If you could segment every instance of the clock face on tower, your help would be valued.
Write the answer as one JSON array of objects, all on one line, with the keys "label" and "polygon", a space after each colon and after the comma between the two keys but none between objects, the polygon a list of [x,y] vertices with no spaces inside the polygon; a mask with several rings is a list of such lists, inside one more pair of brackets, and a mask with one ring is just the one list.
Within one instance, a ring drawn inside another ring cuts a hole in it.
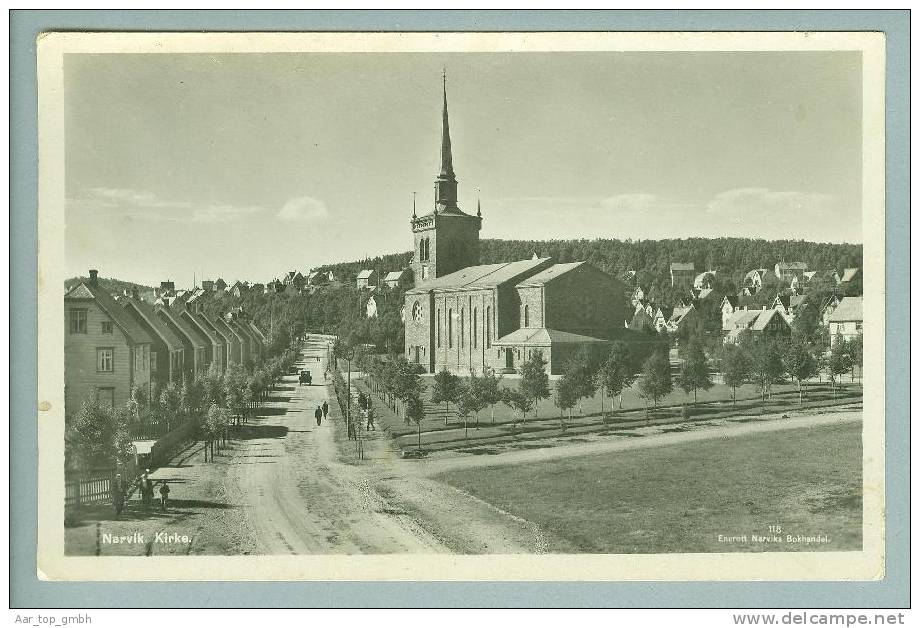
[{"label": "clock face on tower", "polygon": [[413,318],[417,324],[421,325],[423,320],[423,314],[422,309],[420,304],[417,300],[413,305],[412,310],[412,314]]}]

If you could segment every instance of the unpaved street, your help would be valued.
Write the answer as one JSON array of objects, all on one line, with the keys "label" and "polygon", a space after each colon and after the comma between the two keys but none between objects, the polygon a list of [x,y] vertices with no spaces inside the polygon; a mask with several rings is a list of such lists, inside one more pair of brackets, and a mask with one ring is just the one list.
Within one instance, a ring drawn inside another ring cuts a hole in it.
[{"label": "unpaved street", "polygon": [[[200,444],[189,448],[151,475],[156,480],[168,479],[173,488],[172,505],[166,513],[143,512],[136,498],[120,518],[101,509],[67,532],[68,553],[113,555],[210,554],[237,554],[522,553],[540,553],[560,545],[536,524],[515,516],[436,479],[437,474],[476,467],[536,463],[547,460],[682,443],[695,440],[750,437],[762,432],[799,428],[862,419],[860,410],[788,417],[763,417],[743,423],[730,421],[669,433],[649,434],[639,438],[602,437],[595,440],[487,455],[438,455],[422,460],[402,460],[383,431],[366,434],[364,461],[354,459],[354,444],[344,439],[343,419],[334,399],[326,400],[329,389],[323,376],[326,345],[318,342],[308,343],[298,367],[311,370],[314,384],[300,386],[295,375],[288,375],[274,391],[258,417],[234,432],[230,443],[213,462],[204,463]],[[153,536],[162,531],[189,536],[188,544],[99,544],[100,533]],[[313,411],[325,400],[329,402],[330,418],[317,427]]]}]

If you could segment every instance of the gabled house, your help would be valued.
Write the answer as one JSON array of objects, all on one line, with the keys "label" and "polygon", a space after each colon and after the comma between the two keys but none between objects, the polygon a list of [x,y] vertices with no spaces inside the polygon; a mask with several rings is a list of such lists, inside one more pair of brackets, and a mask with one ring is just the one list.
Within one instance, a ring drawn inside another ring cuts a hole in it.
[{"label": "gabled house", "polygon": [[660,331],[666,328],[669,320],[673,314],[674,308],[666,306],[661,306],[656,308],[653,316],[652,317],[652,323],[656,330]]},{"label": "gabled house", "polygon": [[699,328],[701,321],[695,306],[691,305],[687,307],[675,307],[672,312],[667,324],[668,331],[672,334],[678,334],[691,333]]},{"label": "gabled house", "polygon": [[671,286],[675,288],[680,288],[689,289],[693,287],[693,283],[696,275],[693,262],[671,262],[670,266]]},{"label": "gabled house", "polygon": [[384,277],[384,282],[390,289],[404,289],[412,286],[412,275],[410,270],[405,269],[390,272]]},{"label": "gabled house", "polygon": [[249,286],[240,281],[236,281],[231,287],[229,291],[235,297],[240,298],[247,295],[249,292]]},{"label": "gabled house", "polygon": [[327,272],[311,271],[307,277],[307,281],[309,285],[313,286],[326,285],[329,281],[329,273]]},{"label": "gabled house", "polygon": [[275,278],[266,285],[266,293],[274,293],[276,294],[284,292],[285,286],[282,282]]},{"label": "gabled house", "polygon": [[723,331],[728,319],[736,312],[743,310],[747,310],[753,308],[753,298],[747,295],[726,295],[721,302],[720,308],[722,317]]},{"label": "gabled house", "polygon": [[851,340],[863,332],[863,298],[854,296],[841,299],[838,305],[828,317],[828,329],[832,348],[839,340],[847,341]]},{"label": "gabled house", "polygon": [[841,300],[839,296],[833,294],[824,301],[821,304],[819,308],[822,324],[825,326],[829,326],[829,322],[830,317],[838,306]]},{"label": "gabled house", "polygon": [[226,290],[227,286],[226,282],[222,278],[218,278],[214,283],[214,291],[221,292]]},{"label": "gabled house", "polygon": [[364,269],[357,274],[356,281],[356,287],[359,289],[365,289],[377,286],[377,274],[375,270],[371,269]]},{"label": "gabled house", "polygon": [[184,372],[186,376],[190,377],[199,372],[205,371],[209,367],[208,354],[210,342],[205,342],[200,334],[189,322],[185,320],[174,310],[162,304],[154,304],[153,309],[155,314],[173,333],[182,342],[184,349]]},{"label": "gabled house", "polygon": [[149,361],[151,381],[157,391],[162,390],[171,382],[177,383],[181,382],[185,367],[184,344],[157,315],[152,305],[132,296],[128,298],[122,298],[120,303],[125,310],[144,330],[152,340]]},{"label": "gabled house", "polygon": [[716,271],[709,270],[699,274],[694,278],[693,287],[696,290],[710,289],[714,288],[716,277]]},{"label": "gabled house", "polygon": [[222,336],[215,332],[209,323],[193,308],[187,307],[182,304],[174,304],[168,311],[187,324],[189,328],[197,334],[199,339],[205,346],[205,360],[206,368],[214,367],[221,371],[227,369],[227,362],[226,341]]},{"label": "gabled house", "polygon": [[776,309],[764,309],[760,310],[741,310],[734,313],[723,324],[724,343],[736,343],[743,332],[748,331],[756,335],[763,335],[778,339],[788,339],[791,334],[791,328],[785,316]]},{"label": "gabled house", "polygon": [[763,286],[767,271],[766,267],[749,271],[744,277],[742,281],[742,287],[748,290],[748,296],[752,296],[758,292]]},{"label": "gabled house", "polygon": [[846,268],[841,276],[839,286],[841,293],[850,296],[862,296],[862,272],[860,268]]},{"label": "gabled house", "polygon": [[803,286],[803,281],[799,281],[793,280],[791,286],[796,292],[803,293],[807,291],[812,292],[836,292],[841,280],[836,270],[831,269],[829,270],[816,271],[808,281]]},{"label": "gabled house", "polygon": [[202,280],[201,285],[202,289],[208,292],[213,292],[215,288],[214,287],[214,281],[210,280]]},{"label": "gabled house", "polygon": [[803,262],[789,262],[781,261],[776,264],[774,270],[775,277],[784,285],[789,286],[794,279],[801,281],[808,266]]},{"label": "gabled house", "polygon": [[124,405],[130,398],[132,388],[136,386],[149,394],[151,390],[150,368],[151,337],[98,283],[98,271],[90,270],[89,279],[72,287],[64,296],[65,331],[64,366],[65,417],[71,417],[86,400],[115,407]]}]

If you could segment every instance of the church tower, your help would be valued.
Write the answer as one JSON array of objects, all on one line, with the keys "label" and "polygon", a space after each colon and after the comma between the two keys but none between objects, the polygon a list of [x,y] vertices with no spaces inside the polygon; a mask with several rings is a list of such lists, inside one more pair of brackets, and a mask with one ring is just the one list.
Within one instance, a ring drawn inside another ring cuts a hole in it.
[{"label": "church tower", "polygon": [[479,232],[481,228],[481,210],[474,216],[464,213],[459,207],[457,201],[457,181],[453,168],[446,90],[446,72],[443,78],[442,131],[441,135],[440,170],[434,182],[434,206],[432,212],[421,216],[416,215],[415,201],[413,199],[413,214],[411,222],[414,238],[414,250],[412,264],[416,285],[479,263]]}]

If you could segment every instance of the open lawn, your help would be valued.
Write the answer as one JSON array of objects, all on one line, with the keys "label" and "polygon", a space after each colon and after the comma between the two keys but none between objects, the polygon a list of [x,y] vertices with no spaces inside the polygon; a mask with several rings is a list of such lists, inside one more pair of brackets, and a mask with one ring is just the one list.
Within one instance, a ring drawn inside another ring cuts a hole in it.
[{"label": "open lawn", "polygon": [[[501,467],[487,467],[443,475],[437,478],[545,529],[556,542],[547,552],[631,553],[861,550],[862,478],[861,421],[832,426],[814,427],[631,451]],[[786,534],[810,537],[827,535],[827,543],[787,542]],[[769,526],[781,526],[778,542],[756,541],[751,535],[772,536]],[[719,541],[719,536],[741,538]]]}]

